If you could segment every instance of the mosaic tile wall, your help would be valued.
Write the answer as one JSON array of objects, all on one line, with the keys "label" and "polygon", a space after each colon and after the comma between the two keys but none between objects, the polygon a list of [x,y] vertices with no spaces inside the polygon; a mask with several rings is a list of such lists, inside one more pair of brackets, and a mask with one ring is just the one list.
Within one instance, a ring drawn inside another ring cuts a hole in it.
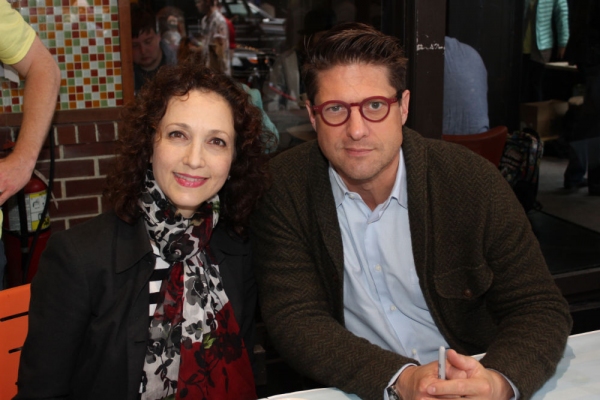
[{"label": "mosaic tile wall", "polygon": [[[69,110],[123,106],[122,91],[120,45],[117,0],[16,0],[13,5],[38,34],[44,44],[54,56],[61,70],[62,80],[57,110]],[[21,112],[23,89],[23,81],[18,85],[4,78],[0,78],[1,95],[0,100],[0,113]]]}]

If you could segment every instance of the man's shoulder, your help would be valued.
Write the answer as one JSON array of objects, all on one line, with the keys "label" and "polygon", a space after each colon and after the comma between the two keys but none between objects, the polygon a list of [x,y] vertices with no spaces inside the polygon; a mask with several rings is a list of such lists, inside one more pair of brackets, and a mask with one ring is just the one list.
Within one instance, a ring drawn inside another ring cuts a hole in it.
[{"label": "man's shoulder", "polygon": [[316,140],[314,140],[298,145],[284,151],[273,158],[270,162],[271,168],[276,175],[282,172],[289,172],[299,170],[304,170],[307,168],[321,164],[327,165],[327,161],[320,151],[318,144]]}]

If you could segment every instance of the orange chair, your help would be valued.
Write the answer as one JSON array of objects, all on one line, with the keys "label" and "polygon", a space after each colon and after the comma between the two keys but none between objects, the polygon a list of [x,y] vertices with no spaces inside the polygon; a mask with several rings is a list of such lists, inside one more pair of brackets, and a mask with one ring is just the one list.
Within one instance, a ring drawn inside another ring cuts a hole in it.
[{"label": "orange chair", "polygon": [[478,134],[464,135],[442,135],[442,140],[460,144],[470,149],[490,161],[498,167],[507,138],[508,130],[506,126],[499,126],[491,129],[489,131]]},{"label": "orange chair", "polygon": [[5,400],[12,399],[17,393],[17,387],[16,385],[21,351],[28,329],[28,315],[30,296],[30,285],[28,284],[0,291],[0,400]]}]

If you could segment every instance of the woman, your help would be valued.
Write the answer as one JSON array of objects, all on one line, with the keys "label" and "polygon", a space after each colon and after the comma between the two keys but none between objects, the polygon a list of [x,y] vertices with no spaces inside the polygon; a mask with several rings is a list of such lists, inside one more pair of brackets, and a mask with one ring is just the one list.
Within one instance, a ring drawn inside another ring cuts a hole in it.
[{"label": "woman", "polygon": [[264,161],[260,111],[249,103],[247,94],[228,77],[189,63],[173,67],[163,67],[126,110],[115,171],[109,176],[107,194],[114,210],[52,236],[32,285],[29,332],[21,357],[17,398],[138,399],[173,398],[235,400],[256,398],[250,361],[253,345],[256,288],[251,269],[249,243],[243,239],[248,217],[266,186],[267,171]]}]

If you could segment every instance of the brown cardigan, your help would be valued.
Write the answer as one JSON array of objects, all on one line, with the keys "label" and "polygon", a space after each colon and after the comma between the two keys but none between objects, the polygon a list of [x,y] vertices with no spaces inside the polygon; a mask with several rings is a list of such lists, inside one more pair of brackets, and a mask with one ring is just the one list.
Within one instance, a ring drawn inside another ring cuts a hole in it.
[{"label": "brown cardigan", "polygon": [[[435,323],[451,347],[464,354],[487,352],[483,365],[501,372],[517,386],[524,400],[529,398],[554,372],[563,352],[571,326],[568,306],[553,282],[527,218],[509,186],[491,163],[460,146],[421,137],[418,133],[405,128],[403,148],[407,172],[409,217],[415,264],[421,287]],[[314,141],[294,148],[272,160],[273,186],[253,217],[253,249],[263,317],[273,343],[289,364],[310,378],[358,395],[365,400],[382,398],[389,379],[406,363],[415,361],[378,347],[344,329],[343,304],[343,246],[327,169],[329,164]]]}]

